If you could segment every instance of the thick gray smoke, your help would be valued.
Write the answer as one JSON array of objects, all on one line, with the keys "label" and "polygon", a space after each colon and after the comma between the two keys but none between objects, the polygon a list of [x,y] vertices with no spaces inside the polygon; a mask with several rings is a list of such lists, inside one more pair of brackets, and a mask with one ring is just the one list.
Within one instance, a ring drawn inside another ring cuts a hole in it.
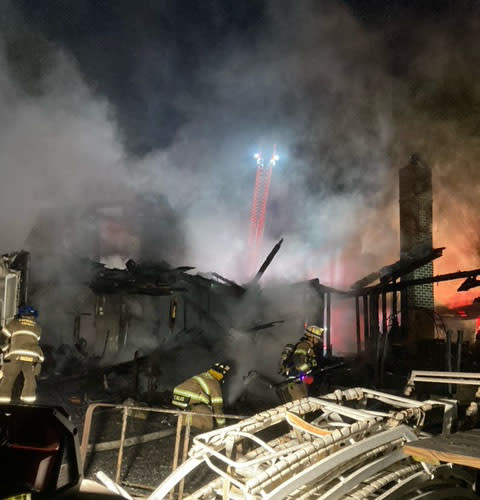
[{"label": "thick gray smoke", "polygon": [[[3,116],[0,143],[2,168],[0,225],[2,233],[2,250],[6,251],[22,247],[38,216],[50,209],[61,215],[72,206],[78,205],[83,207],[99,199],[115,199],[122,196],[124,172],[121,162],[121,149],[115,141],[113,129],[106,119],[107,107],[105,102],[93,99],[84,84],[76,78],[67,60],[61,60],[49,77],[47,94],[34,98],[24,94],[9,78],[4,56],[4,47],[0,46],[0,96]],[[67,85],[63,78],[69,79],[73,86]]]},{"label": "thick gray smoke", "polygon": [[[34,260],[39,239],[55,253],[61,249],[80,256],[90,256],[91,220],[86,216],[93,207],[115,203],[133,204],[146,195],[161,195],[162,208],[146,227],[151,229],[149,251],[127,246],[113,249],[112,254],[169,260],[173,265],[187,264],[243,282],[248,279],[245,262],[249,212],[255,173],[254,151],[261,149],[268,156],[275,142],[281,159],[273,174],[265,232],[263,256],[282,235],[286,242],[264,278],[295,281],[317,276],[325,284],[346,287],[364,275],[398,258],[397,172],[416,151],[434,168],[435,200],[435,246],[447,246],[444,272],[479,266],[479,227],[478,56],[479,32],[475,15],[460,28],[445,21],[434,27],[423,21],[392,49],[398,27],[388,26],[381,32],[366,27],[343,5],[311,1],[296,2],[268,1],[257,34],[251,41],[236,35],[227,38],[217,60],[198,70],[202,88],[193,99],[181,84],[176,94],[174,85],[153,87],[147,69],[169,71],[156,50],[139,50],[131,69],[131,81],[144,90],[144,102],[175,101],[183,120],[170,123],[170,115],[147,116],[149,127],[170,128],[170,141],[140,157],[132,157],[127,146],[132,138],[119,135],[116,118],[129,116],[120,104],[95,92],[95,79],[82,77],[82,67],[61,43],[49,42],[10,7],[4,7],[0,53],[0,104],[3,110],[0,140],[1,181],[0,186],[0,224],[2,252],[30,245]],[[58,292],[58,300],[73,295],[80,304],[83,295]],[[349,336],[344,324],[334,323],[333,330]],[[174,82],[184,76],[171,73],[167,81]],[[45,306],[51,296],[43,290]],[[55,262],[44,273],[55,272]]]}]

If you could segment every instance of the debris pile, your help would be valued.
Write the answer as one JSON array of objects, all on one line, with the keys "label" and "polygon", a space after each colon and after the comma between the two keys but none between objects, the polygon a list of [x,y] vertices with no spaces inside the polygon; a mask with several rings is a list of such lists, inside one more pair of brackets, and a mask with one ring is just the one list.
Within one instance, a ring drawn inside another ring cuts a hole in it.
[{"label": "debris pile", "polygon": [[180,483],[185,481],[188,492],[188,476],[198,467],[207,465],[217,477],[187,496],[186,500],[247,499],[277,500],[284,499],[308,500],[312,499],[409,498],[433,498],[441,490],[455,489],[455,498],[471,498],[475,476],[467,470],[449,465],[429,465],[415,461],[402,450],[404,446],[435,434],[450,432],[453,401],[433,400],[417,401],[365,388],[355,388],[336,391],[318,398],[309,397],[273,408],[225,428],[212,431],[195,437],[187,460],[164,481],[148,499],[162,500]]}]

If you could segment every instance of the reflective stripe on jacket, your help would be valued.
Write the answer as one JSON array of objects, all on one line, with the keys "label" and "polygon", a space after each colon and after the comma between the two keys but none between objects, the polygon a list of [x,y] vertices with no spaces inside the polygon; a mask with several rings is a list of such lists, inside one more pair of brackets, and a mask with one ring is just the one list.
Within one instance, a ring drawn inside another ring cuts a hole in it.
[{"label": "reflective stripe on jacket", "polygon": [[44,361],[44,357],[43,352],[39,344],[39,340],[41,335],[41,329],[37,323],[31,318],[21,318],[12,320],[4,327],[3,331],[4,335],[9,336],[9,343],[5,359],[26,361],[35,363]]},{"label": "reflective stripe on jacket", "polygon": [[[205,404],[209,406],[215,415],[223,413],[223,400],[220,382],[209,373],[205,372],[188,379],[173,389],[173,395],[172,404],[183,409],[191,407],[196,404]],[[225,420],[220,417],[216,417],[216,423],[220,426],[225,425]]]},{"label": "reflective stripe on jacket", "polygon": [[292,359],[295,369],[300,373],[308,373],[312,371],[317,365],[316,355],[315,351],[310,343],[307,340],[303,339],[296,344],[292,357]]}]

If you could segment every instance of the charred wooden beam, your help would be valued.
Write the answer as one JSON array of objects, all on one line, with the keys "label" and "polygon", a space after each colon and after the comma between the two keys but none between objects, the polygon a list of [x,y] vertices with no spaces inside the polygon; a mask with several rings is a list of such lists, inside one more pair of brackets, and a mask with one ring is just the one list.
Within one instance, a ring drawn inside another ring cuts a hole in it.
[{"label": "charred wooden beam", "polygon": [[360,289],[365,287],[376,280],[380,278],[380,274],[377,270],[377,272],[370,273],[370,274],[352,284],[350,288],[353,290],[354,289]]},{"label": "charred wooden beam", "polygon": [[231,280],[230,280],[215,272],[211,274],[220,281],[230,286],[238,295],[242,295],[246,292],[246,288],[242,286]]},{"label": "charred wooden beam", "polygon": [[445,247],[442,247],[434,249],[426,255],[420,258],[414,259],[402,259],[390,266],[383,267],[379,272],[380,276],[380,281],[383,283],[388,283],[408,274],[442,256]]},{"label": "charred wooden beam", "polygon": [[253,279],[249,284],[249,285],[253,285],[257,283],[263,275],[266,270],[267,269],[278,252],[283,242],[283,238],[281,238],[273,248],[270,252],[261,266],[259,270]]},{"label": "charred wooden beam", "polygon": [[355,282],[351,287],[352,290],[356,290],[364,288],[371,283],[378,279],[383,283],[387,283],[393,281],[442,256],[445,247],[434,249],[426,255],[420,258],[402,259],[388,266],[384,266],[378,271],[373,272],[361,279]]},{"label": "charred wooden beam", "polygon": [[478,286],[480,286],[480,280],[478,280],[474,277],[470,276],[458,287],[457,292],[463,291],[467,291]]},{"label": "charred wooden beam", "polygon": [[362,289],[343,292],[344,294],[351,297],[376,294],[384,292],[390,292],[403,290],[409,287],[432,283],[447,281],[464,278],[471,276],[474,277],[480,275],[480,268],[468,271],[461,271],[430,277],[408,280],[392,283],[385,284],[381,283],[370,287],[366,287]]},{"label": "charred wooden beam", "polygon": [[273,327],[275,325],[284,323],[284,320],[276,320],[269,322],[260,324],[245,328],[246,331],[257,331]]},{"label": "charred wooden beam", "polygon": [[300,282],[293,283],[291,286],[294,287],[303,286],[306,284],[308,284],[313,288],[320,294],[331,293],[338,295],[350,296],[349,293],[351,292],[341,290],[321,284],[318,278],[314,278],[309,280]]}]

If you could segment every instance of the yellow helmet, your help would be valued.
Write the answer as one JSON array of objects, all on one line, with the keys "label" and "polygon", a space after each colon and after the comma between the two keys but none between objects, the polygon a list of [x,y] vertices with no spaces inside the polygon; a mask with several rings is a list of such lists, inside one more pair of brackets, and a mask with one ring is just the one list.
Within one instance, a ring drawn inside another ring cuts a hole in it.
[{"label": "yellow helmet", "polygon": [[323,339],[324,329],[315,325],[310,325],[305,327],[305,333],[310,335],[314,337],[314,338]]},{"label": "yellow helmet", "polygon": [[223,380],[230,370],[230,366],[228,363],[224,362],[225,363],[216,363],[208,370],[211,375],[215,378],[220,381]]}]

